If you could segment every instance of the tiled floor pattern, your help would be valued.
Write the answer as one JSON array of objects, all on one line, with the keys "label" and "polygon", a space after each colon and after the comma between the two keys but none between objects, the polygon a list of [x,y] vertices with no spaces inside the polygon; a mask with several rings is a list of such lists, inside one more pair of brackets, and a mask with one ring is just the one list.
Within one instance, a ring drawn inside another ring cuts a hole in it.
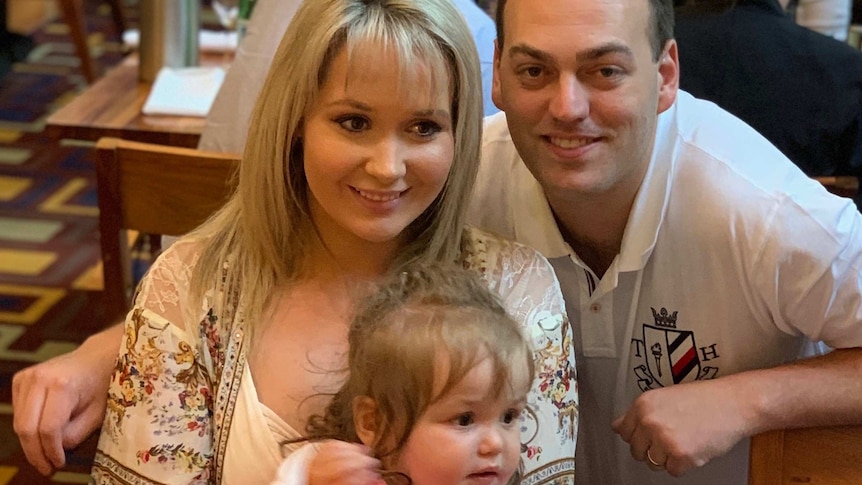
[{"label": "tiled floor pattern", "polygon": [[[57,20],[35,33],[36,46],[25,62],[14,65],[12,71],[0,80],[0,485],[25,485],[63,483],[87,483],[92,441],[68,456],[70,467],[49,477],[43,477],[27,464],[12,429],[11,380],[15,372],[29,365],[69,351],[102,325],[96,189],[92,152],[88,147],[49,138],[42,133],[49,114],[73,98],[84,85],[66,26]],[[105,67],[121,60],[120,46],[116,41],[108,10],[97,0],[87,0],[89,40],[92,55]]]}]

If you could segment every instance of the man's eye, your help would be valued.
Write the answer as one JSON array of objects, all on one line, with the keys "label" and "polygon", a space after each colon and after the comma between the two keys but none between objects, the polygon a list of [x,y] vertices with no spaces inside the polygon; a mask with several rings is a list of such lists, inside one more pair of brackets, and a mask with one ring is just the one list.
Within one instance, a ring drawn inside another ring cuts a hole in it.
[{"label": "man's eye", "polygon": [[610,78],[615,77],[621,74],[621,70],[619,68],[611,67],[604,67],[599,70],[600,75],[605,78]]},{"label": "man's eye", "polygon": [[542,75],[543,71],[543,69],[537,66],[532,66],[525,69],[524,72],[527,76],[532,78],[536,78]]},{"label": "man's eye", "polygon": [[367,120],[361,117],[357,116],[351,116],[349,117],[341,118],[336,121],[345,129],[349,131],[357,132],[367,128],[368,124]]}]

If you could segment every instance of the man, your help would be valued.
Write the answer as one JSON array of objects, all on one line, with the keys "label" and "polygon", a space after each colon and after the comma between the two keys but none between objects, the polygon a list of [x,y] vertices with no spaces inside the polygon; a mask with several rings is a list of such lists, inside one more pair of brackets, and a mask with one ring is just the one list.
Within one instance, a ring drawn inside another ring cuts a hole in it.
[{"label": "man", "polygon": [[[696,97],[712,101],[749,124],[771,142],[809,176],[862,175],[862,52],[844,43],[797,25],[782,9],[777,0],[696,0],[676,10],[675,37],[678,43],[681,68],[680,87]],[[862,207],[862,195],[856,194],[857,207]]]},{"label": "man", "polygon": [[[670,0],[513,0],[498,2],[498,30],[493,97],[503,113],[486,120],[482,171],[471,217],[481,225],[535,247],[551,259],[563,287],[575,335],[581,409],[576,470],[579,484],[747,484],[747,437],[767,429],[855,422],[862,420],[862,323],[859,270],[862,265],[862,219],[850,202],[827,194],[748,126],[715,106],[678,91],[679,66],[676,42],[672,39],[673,12]],[[826,356],[782,366],[797,355],[805,337],[842,348]]]}]

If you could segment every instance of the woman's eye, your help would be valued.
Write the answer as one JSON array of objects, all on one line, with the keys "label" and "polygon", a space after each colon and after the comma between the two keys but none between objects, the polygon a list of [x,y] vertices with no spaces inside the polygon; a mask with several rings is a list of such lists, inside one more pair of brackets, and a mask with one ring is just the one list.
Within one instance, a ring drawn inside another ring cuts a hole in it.
[{"label": "woman's eye", "polygon": [[361,131],[367,128],[368,122],[365,118],[357,116],[351,116],[347,117],[336,120],[343,128],[349,131],[356,132]]},{"label": "woman's eye", "polygon": [[471,425],[473,422],[473,413],[465,413],[460,415],[454,420],[457,425],[463,427]]},{"label": "woman's eye", "polygon": [[422,137],[432,136],[440,132],[442,129],[440,125],[434,122],[428,121],[422,121],[413,125],[412,130],[414,133]]}]

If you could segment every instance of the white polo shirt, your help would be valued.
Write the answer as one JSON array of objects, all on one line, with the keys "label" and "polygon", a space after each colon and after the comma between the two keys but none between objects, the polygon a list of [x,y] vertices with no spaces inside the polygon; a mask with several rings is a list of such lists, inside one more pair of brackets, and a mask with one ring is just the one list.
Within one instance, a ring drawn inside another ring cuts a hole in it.
[{"label": "white polo shirt", "polygon": [[563,240],[541,188],[516,153],[502,113],[486,119],[482,166],[470,212],[471,223],[539,249],[552,263],[560,280],[574,330],[580,399],[580,418],[576,472],[578,483],[734,485],[747,483],[748,440],[728,454],[678,479],[653,471],[631,458],[628,445],[613,433],[609,424],[646,390],[780,364],[796,358],[807,338],[839,348],[862,346],[862,279],[862,218],[850,200],[831,196],[747,125],[718,107],[681,91],[673,107],[660,115],[653,158],[632,210],[619,254],[600,281]]}]

